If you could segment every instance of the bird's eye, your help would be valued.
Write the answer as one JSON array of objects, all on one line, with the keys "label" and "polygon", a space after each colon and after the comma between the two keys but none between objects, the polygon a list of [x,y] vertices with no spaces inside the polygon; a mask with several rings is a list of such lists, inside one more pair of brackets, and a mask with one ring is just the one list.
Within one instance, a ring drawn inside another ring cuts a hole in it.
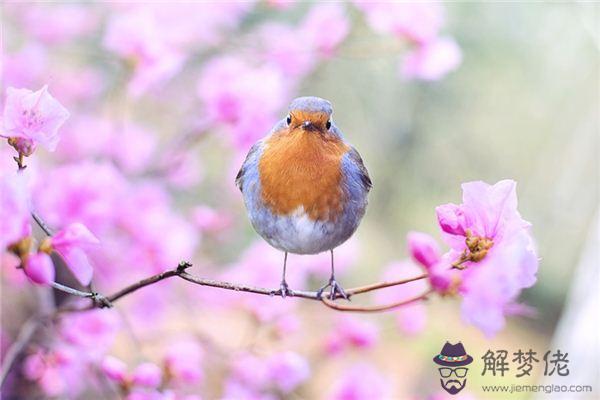
[{"label": "bird's eye", "polygon": [[290,125],[292,120],[290,115],[288,115],[286,121],[288,126],[289,125]]},{"label": "bird's eye", "polygon": [[331,127],[331,122],[329,119],[326,123],[326,129],[330,129]]}]

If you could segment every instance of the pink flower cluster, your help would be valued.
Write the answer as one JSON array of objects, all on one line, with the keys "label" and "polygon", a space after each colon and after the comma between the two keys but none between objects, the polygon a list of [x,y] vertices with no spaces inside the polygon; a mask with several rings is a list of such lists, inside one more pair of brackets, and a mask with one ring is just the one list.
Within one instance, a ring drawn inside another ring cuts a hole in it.
[{"label": "pink flower cluster", "polygon": [[438,2],[399,2],[360,0],[354,0],[355,5],[365,14],[366,21],[372,29],[381,33],[391,34],[407,41],[413,47],[404,57],[400,65],[401,75],[408,79],[418,79],[428,81],[439,80],[459,66],[462,60],[462,54],[456,42],[450,37],[440,36],[440,31],[444,24],[444,17],[442,5]]},{"label": "pink flower cluster", "polygon": [[[249,244],[241,222],[239,198],[227,176],[230,163],[273,126],[287,104],[322,66],[338,54],[352,30],[354,6],[342,3],[298,4],[276,0],[260,4],[256,1],[167,3],[30,4],[6,4],[8,47],[2,64],[5,86],[0,136],[9,144],[0,148],[0,251],[3,279],[20,285],[5,285],[12,295],[24,297],[14,304],[33,304],[32,283],[40,285],[40,311],[89,304],[89,300],[53,294],[60,283],[108,294],[139,280],[175,267],[182,260],[191,260],[198,275],[271,288],[281,280],[282,254],[262,241]],[[282,299],[220,290],[202,290],[173,277],[118,300],[118,311],[107,309],[76,313],[60,312],[37,331],[13,377],[41,398],[102,398],[100,383],[126,399],[195,400],[198,393],[218,394],[225,399],[268,399],[298,397],[325,361],[298,345],[309,330],[299,298]],[[463,204],[438,207],[438,220],[450,250],[443,254],[438,244],[426,234],[410,233],[408,240],[414,262],[394,262],[384,269],[382,280],[409,278],[425,268],[431,277],[374,295],[374,302],[388,303],[418,295],[430,286],[443,295],[461,294],[463,318],[490,334],[501,328],[505,315],[518,311],[517,298],[522,289],[534,284],[537,261],[527,225],[517,213],[514,182],[504,181],[492,186],[481,183],[465,183]],[[436,81],[460,64],[461,54],[455,42],[441,33],[445,20],[439,3],[354,2],[370,26],[379,33],[395,35],[410,46],[400,67],[405,77]],[[335,363],[357,354],[364,358],[384,340],[376,321],[344,314],[315,331],[314,348]],[[368,362],[341,369],[325,395],[333,399],[392,398],[391,381]],[[326,253],[313,256],[290,256],[287,279],[292,289],[311,287],[330,276],[330,257]],[[414,304],[393,312],[398,326],[405,335],[414,335],[426,329],[425,305]],[[355,265],[360,249],[354,239],[335,250],[336,273],[339,280]],[[250,324],[251,344],[241,349],[222,345],[231,333],[225,322]],[[54,234],[45,236],[31,215],[41,216]],[[2,348],[7,344],[15,329],[2,329]],[[52,152],[28,159],[40,146]],[[190,333],[184,338],[173,337],[173,331]],[[263,351],[261,340],[269,340],[269,348]],[[215,384],[214,370],[223,371]],[[13,164],[14,148],[19,166]]]},{"label": "pink flower cluster", "polygon": [[174,343],[167,351],[161,365],[150,362],[143,362],[139,364],[130,372],[125,362],[113,356],[106,356],[102,361],[100,367],[105,376],[111,381],[116,382],[127,400],[150,400],[154,399],[191,400],[200,398],[193,395],[179,395],[173,390],[192,384],[198,384],[203,377],[202,364],[203,350],[194,340],[188,338]]},{"label": "pink flower cluster", "polygon": [[123,11],[110,18],[104,38],[104,46],[121,57],[132,68],[132,75],[128,85],[128,91],[133,97],[138,97],[152,89],[159,88],[177,74],[183,67],[189,52],[195,47],[207,47],[218,44],[221,35],[230,29],[235,28],[243,16],[252,6],[252,2],[228,2],[221,6],[210,2],[180,4],[177,8],[166,4],[130,4],[125,6]]},{"label": "pink flower cluster", "polygon": [[517,303],[517,299],[522,290],[535,284],[539,261],[530,232],[530,224],[522,218],[517,209],[516,183],[511,180],[504,180],[492,185],[477,181],[463,184],[463,204],[447,204],[437,207],[436,212],[444,241],[450,246],[450,250],[442,255],[434,239],[424,233],[411,233],[408,237],[409,250],[414,259],[428,270],[432,287],[441,294],[459,293],[463,299],[462,306],[463,319],[481,329],[489,337],[504,327],[506,314],[511,314],[523,309]]},{"label": "pink flower cluster", "polygon": [[37,383],[44,394],[49,397],[63,397],[74,398],[86,389],[86,382],[92,379],[91,370],[99,363],[102,356],[112,344],[120,327],[120,322],[115,312],[106,310],[96,310],[67,316],[61,320],[58,332],[51,343],[36,348],[25,358],[22,368],[25,379]]},{"label": "pink flower cluster", "polygon": [[273,392],[289,394],[310,377],[310,367],[308,361],[297,353],[287,351],[281,353],[277,353],[265,358],[247,353],[238,354],[232,362],[232,373],[225,385],[224,399],[235,399],[246,398],[267,400],[273,398]]},{"label": "pink flower cluster", "polygon": [[206,117],[213,127],[224,129],[233,143],[244,151],[261,136],[271,128],[302,78],[314,70],[319,62],[331,57],[349,32],[349,22],[341,3],[315,4],[297,26],[278,23],[266,23],[253,32],[248,40],[254,47],[257,43],[261,46],[258,50],[259,57],[248,58],[237,55],[220,55],[208,61],[204,67],[197,85],[197,93],[203,105]]}]

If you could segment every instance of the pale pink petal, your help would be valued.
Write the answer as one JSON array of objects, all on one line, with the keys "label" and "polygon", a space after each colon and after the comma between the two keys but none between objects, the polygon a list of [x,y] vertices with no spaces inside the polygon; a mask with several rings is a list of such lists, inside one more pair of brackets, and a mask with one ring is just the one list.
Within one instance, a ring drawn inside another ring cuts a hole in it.
[{"label": "pale pink petal", "polygon": [[84,251],[76,247],[65,247],[57,251],[64,259],[68,267],[79,282],[85,286],[91,282],[93,275],[93,268],[87,256]]},{"label": "pale pink petal", "polygon": [[99,240],[83,223],[72,223],[54,234],[51,239],[52,246],[58,251],[60,251],[67,247],[76,246],[81,246],[96,245],[101,244]]}]

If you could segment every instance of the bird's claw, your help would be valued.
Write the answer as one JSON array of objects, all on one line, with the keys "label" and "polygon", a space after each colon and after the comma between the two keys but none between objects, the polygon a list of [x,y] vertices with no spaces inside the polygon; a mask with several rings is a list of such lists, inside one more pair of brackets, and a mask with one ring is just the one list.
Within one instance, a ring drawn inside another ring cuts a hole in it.
[{"label": "bird's claw", "polygon": [[325,289],[330,288],[329,297],[330,300],[334,300],[339,297],[345,298],[344,299],[349,301],[349,297],[343,288],[338,284],[336,280],[332,277],[327,284],[321,287],[317,292],[317,296],[320,300],[322,297],[322,295]]},{"label": "bird's claw", "polygon": [[280,285],[280,289],[276,291],[273,292],[273,295],[279,295],[283,298],[286,298],[286,296],[294,297],[294,292],[290,289],[287,283],[288,282],[282,281]]}]

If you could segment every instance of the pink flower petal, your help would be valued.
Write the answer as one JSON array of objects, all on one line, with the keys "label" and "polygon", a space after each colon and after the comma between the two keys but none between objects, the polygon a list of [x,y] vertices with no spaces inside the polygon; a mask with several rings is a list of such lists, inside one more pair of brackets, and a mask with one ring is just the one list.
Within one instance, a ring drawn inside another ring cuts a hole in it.
[{"label": "pink flower petal", "polygon": [[50,256],[45,253],[37,253],[29,256],[24,266],[24,272],[33,282],[42,285],[47,285],[54,281],[55,277],[55,269]]},{"label": "pink flower petal", "polygon": [[152,363],[147,362],[139,365],[136,368],[133,372],[132,377],[134,384],[147,387],[157,387],[160,385],[162,378],[162,372],[160,368],[156,365]]},{"label": "pink flower petal", "polygon": [[409,251],[414,260],[415,260],[427,268],[430,267],[439,262],[441,256],[439,247],[436,241],[429,235],[419,232],[409,232],[407,236]]},{"label": "pink flower petal", "polygon": [[127,372],[127,367],[125,363],[121,360],[111,356],[105,357],[100,366],[103,373],[110,379],[117,382],[121,383],[126,380]]}]

